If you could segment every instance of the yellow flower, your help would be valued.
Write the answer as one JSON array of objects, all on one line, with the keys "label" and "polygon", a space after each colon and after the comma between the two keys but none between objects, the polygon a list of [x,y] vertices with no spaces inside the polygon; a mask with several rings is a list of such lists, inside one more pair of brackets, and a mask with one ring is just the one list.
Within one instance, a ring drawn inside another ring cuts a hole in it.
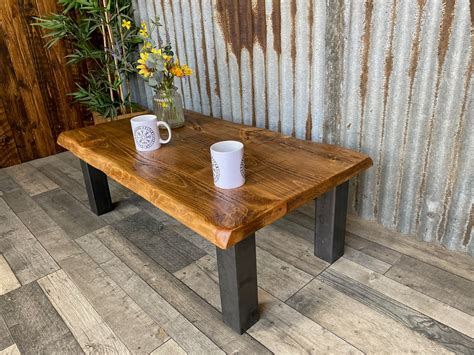
[{"label": "yellow flower", "polygon": [[184,74],[184,76],[188,76],[193,74],[193,73],[192,69],[188,66],[186,65],[182,65],[181,68]]},{"label": "yellow flower", "polygon": [[145,64],[148,59],[149,53],[147,52],[141,52],[140,55],[140,59],[138,59],[138,63],[141,63],[139,64],[145,65]]},{"label": "yellow flower", "polygon": [[140,71],[137,73],[145,78],[151,77],[152,73],[146,66],[146,65],[141,64],[137,66],[137,70],[138,68],[139,70]]},{"label": "yellow flower", "polygon": [[139,75],[144,76],[142,77],[147,78],[150,77],[152,75],[152,71],[146,66],[146,62],[148,58],[149,54],[148,52],[141,52],[140,55],[140,59],[138,59],[138,61],[139,65],[137,65],[137,69],[139,69]]},{"label": "yellow flower", "polygon": [[182,68],[178,66],[174,66],[169,69],[169,72],[175,76],[180,77],[182,77],[184,74]]},{"label": "yellow flower", "polygon": [[168,107],[168,103],[164,102],[162,102],[160,103],[161,107],[165,108]]},{"label": "yellow flower", "polygon": [[162,51],[161,53],[161,49],[152,48],[151,51],[154,55],[160,55],[161,57]]},{"label": "yellow flower", "polygon": [[139,34],[144,37],[148,37],[148,35],[147,26],[145,22],[142,22],[141,25],[141,29],[139,30]]},{"label": "yellow flower", "polygon": [[150,46],[152,46],[150,42],[146,41],[143,42],[143,46],[142,48],[143,50],[147,50],[148,49],[152,47]]},{"label": "yellow flower", "polygon": [[165,61],[170,61],[172,58],[173,57],[165,54],[162,55],[163,59],[167,60]]},{"label": "yellow flower", "polygon": [[127,29],[128,31],[131,27],[131,21],[128,21],[124,19],[123,18],[121,26]]}]

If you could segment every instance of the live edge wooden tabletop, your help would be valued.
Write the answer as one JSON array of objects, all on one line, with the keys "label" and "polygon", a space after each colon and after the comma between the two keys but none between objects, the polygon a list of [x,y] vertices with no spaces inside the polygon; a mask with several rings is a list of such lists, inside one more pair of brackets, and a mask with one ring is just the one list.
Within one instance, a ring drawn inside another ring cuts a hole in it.
[{"label": "live edge wooden tabletop", "polygon": [[[61,133],[57,143],[67,149],[84,161],[152,203],[220,248],[227,249],[248,235],[280,218],[289,212],[351,178],[372,165],[372,160],[366,155],[336,146],[300,140],[267,130],[228,122],[187,111],[185,115],[186,123],[184,127],[173,130],[172,142],[153,152],[138,152],[135,148],[130,123],[128,119],[73,130]],[[243,142],[245,151],[246,182],[241,188],[225,190],[214,187],[209,148],[213,143],[223,140],[238,140]]]}]

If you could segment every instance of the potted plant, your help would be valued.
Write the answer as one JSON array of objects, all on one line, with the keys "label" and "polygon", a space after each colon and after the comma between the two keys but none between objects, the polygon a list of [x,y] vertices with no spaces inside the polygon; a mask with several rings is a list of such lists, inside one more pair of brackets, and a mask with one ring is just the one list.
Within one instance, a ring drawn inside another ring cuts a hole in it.
[{"label": "potted plant", "polygon": [[45,37],[50,38],[46,45],[49,47],[64,39],[72,44],[73,50],[71,54],[67,56],[69,64],[86,63],[88,73],[83,75],[86,86],[76,82],[77,91],[70,93],[75,101],[83,105],[91,111],[96,124],[116,119],[129,118],[145,110],[133,102],[129,79],[131,74],[135,72],[133,55],[137,51],[140,38],[137,34],[138,30],[133,24],[132,18],[133,12],[131,0],[57,0],[64,9],[62,13],[36,18],[33,24],[39,26],[47,31]]},{"label": "potted plant", "polygon": [[155,93],[153,100],[154,112],[160,120],[167,122],[171,128],[177,128],[184,125],[183,105],[181,96],[174,85],[174,78],[183,78],[192,75],[192,69],[185,64],[181,64],[172,49],[168,35],[167,34],[165,43],[160,35],[159,28],[161,25],[157,17],[152,23],[151,32],[156,30],[157,36],[157,44],[151,37],[146,23],[142,22],[140,27],[139,34],[142,44],[140,51],[140,57],[137,63],[138,74],[154,89]]}]

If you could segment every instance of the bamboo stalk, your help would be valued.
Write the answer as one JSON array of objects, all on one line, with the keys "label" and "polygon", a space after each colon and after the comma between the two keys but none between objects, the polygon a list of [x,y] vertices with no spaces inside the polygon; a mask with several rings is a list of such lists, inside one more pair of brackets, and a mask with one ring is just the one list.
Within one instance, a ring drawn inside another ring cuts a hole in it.
[{"label": "bamboo stalk", "polygon": [[[110,44],[111,48],[113,54],[112,55],[115,67],[115,76],[116,78],[120,78],[120,74],[118,68],[118,62],[116,57],[114,54],[116,53],[115,50],[116,49],[114,44],[112,30],[110,26],[110,16],[107,10],[107,1],[103,0],[104,11],[106,19],[106,26],[108,34]],[[126,113],[126,111],[124,105],[124,101],[125,101],[122,88],[120,85],[118,88],[118,90],[121,102],[120,103],[120,109],[122,113]]]},{"label": "bamboo stalk", "polygon": [[105,31],[104,23],[102,22],[101,26],[103,42],[105,58],[106,64],[107,76],[109,84],[109,91],[110,97],[113,103],[114,99],[112,87],[112,81],[109,66],[108,68],[107,53],[107,43]]},{"label": "bamboo stalk", "polygon": [[[119,10],[118,1],[115,2],[116,8],[116,13],[118,17],[119,31],[120,36],[121,40],[121,47],[122,59],[125,64],[125,66],[127,66],[126,53],[125,54],[124,42],[124,38],[121,24],[122,20]],[[125,79],[125,83],[130,100],[132,98],[128,76],[126,76]],[[131,106],[130,105],[130,110],[132,110]]]}]

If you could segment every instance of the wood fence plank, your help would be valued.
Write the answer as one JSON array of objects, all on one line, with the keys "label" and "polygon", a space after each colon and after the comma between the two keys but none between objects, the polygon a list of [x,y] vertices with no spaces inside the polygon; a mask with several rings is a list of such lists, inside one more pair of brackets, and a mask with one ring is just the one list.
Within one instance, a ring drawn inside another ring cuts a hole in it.
[{"label": "wood fence plank", "polygon": [[[0,98],[0,150],[2,151],[2,155],[0,157],[0,168],[2,168],[21,163],[19,153],[16,144],[15,140],[14,135],[10,126],[2,98]],[[0,85],[2,84],[0,78]]]}]

